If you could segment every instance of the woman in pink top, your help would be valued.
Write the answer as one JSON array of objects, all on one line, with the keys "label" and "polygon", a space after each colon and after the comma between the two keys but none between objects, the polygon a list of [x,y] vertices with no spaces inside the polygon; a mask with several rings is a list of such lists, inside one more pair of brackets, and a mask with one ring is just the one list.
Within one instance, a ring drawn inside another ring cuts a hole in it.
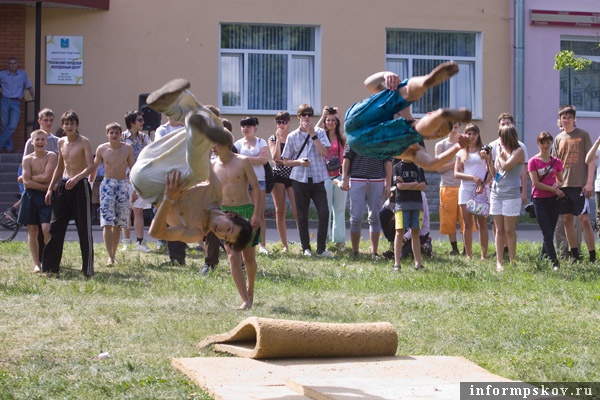
[{"label": "woman in pink top", "polygon": [[[341,169],[337,169],[331,170],[328,168],[329,179],[325,180],[325,187],[327,194],[327,198],[330,211],[328,226],[328,236],[332,241],[336,243],[338,250],[343,250],[346,239],[346,224],[345,217],[348,192],[341,190],[340,186],[341,182]],[[322,116],[317,125],[326,131],[331,145],[325,161],[337,158],[341,168],[343,158],[345,142],[346,142],[345,136],[341,130],[342,125],[338,108],[330,107],[326,106],[323,110]]]},{"label": "woman in pink top", "polygon": [[542,256],[549,258],[556,272],[559,268],[559,264],[553,240],[554,233],[559,215],[559,199],[565,198],[565,194],[561,190],[563,178],[562,173],[563,169],[563,165],[560,159],[551,156],[550,152],[553,142],[553,138],[550,133],[543,131],[538,135],[537,142],[540,152],[532,157],[528,163],[528,170],[532,183],[532,199],[537,220],[543,235],[543,239]]}]

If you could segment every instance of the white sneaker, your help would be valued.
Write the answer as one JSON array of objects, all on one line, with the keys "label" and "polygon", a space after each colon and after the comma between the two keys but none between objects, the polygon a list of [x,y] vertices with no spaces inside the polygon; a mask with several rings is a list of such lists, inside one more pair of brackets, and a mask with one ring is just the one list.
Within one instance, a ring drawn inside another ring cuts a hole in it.
[{"label": "white sneaker", "polygon": [[146,253],[153,251],[145,244],[147,243],[144,242],[140,243],[136,243],[135,251],[147,252]]},{"label": "white sneaker", "polygon": [[130,245],[131,245],[131,240],[129,239],[122,239],[122,246],[121,251],[123,251],[123,252],[128,250]]},{"label": "white sneaker", "polygon": [[312,256],[311,250],[310,249],[306,249],[303,251],[303,255],[308,257]]},{"label": "white sneaker", "polygon": [[259,249],[259,254],[261,254],[268,255],[269,253],[269,252],[266,247],[262,246],[260,246]]},{"label": "white sneaker", "polygon": [[35,265],[34,270],[35,273],[40,273],[41,271],[41,267],[39,265]]},{"label": "white sneaker", "polygon": [[333,256],[328,250],[324,250],[322,253],[318,253],[317,256],[320,257],[329,258],[333,258]]},{"label": "white sneaker", "polygon": [[503,272],[504,270],[503,266],[501,264],[497,264],[496,269],[497,272]]}]

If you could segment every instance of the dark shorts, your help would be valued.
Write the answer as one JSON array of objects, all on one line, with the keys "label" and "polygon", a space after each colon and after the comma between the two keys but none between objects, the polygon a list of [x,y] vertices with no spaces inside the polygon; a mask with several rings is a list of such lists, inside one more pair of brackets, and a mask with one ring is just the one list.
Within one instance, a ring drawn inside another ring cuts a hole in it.
[{"label": "dark shorts", "polygon": [[274,174],[274,182],[284,184],[286,189],[292,186],[292,180],[289,178],[287,178]]},{"label": "dark shorts", "polygon": [[579,215],[583,212],[585,205],[585,197],[582,192],[582,187],[566,187],[560,189],[566,194],[566,199],[559,199],[559,214],[561,215],[566,214]]},{"label": "dark shorts", "polygon": [[22,225],[34,225],[46,223],[50,223],[52,212],[52,207],[45,204],[45,196],[46,192],[30,189],[26,189],[22,195],[18,218],[18,223]]}]

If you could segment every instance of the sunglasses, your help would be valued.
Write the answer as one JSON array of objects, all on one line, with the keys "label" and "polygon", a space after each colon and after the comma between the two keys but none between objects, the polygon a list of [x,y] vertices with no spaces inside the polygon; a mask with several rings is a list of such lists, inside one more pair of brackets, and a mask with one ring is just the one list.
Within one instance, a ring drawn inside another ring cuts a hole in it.
[{"label": "sunglasses", "polygon": [[308,113],[304,112],[299,115],[302,117],[313,117],[314,114],[312,113]]},{"label": "sunglasses", "polygon": [[276,120],[276,124],[282,124],[286,125],[290,122],[286,120],[276,119],[275,122]]},{"label": "sunglasses", "polygon": [[144,119],[142,118],[138,118],[137,121],[140,122],[144,122]]}]

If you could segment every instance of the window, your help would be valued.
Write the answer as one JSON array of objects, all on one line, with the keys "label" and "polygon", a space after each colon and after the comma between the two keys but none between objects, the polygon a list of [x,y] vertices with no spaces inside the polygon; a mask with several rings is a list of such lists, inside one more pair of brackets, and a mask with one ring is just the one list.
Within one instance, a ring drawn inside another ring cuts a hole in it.
[{"label": "window", "polygon": [[577,71],[571,68],[563,68],[560,72],[560,105],[564,105],[571,104],[577,107],[577,115],[600,116],[600,50],[598,38],[561,38],[561,50],[571,50],[578,56],[592,60],[592,64],[583,70]]},{"label": "window", "polygon": [[482,113],[481,98],[482,81],[481,74],[481,34],[471,32],[443,32],[388,29],[386,44],[386,69],[397,73],[402,78],[427,74],[436,66],[443,62],[451,60],[459,64],[460,69],[459,73],[446,82],[427,91],[422,99],[412,105],[411,110],[415,117],[420,117],[431,111],[443,107],[449,107],[453,108],[466,107],[472,111],[474,118],[481,118]]},{"label": "window", "polygon": [[319,109],[316,101],[319,90],[316,77],[320,76],[320,62],[318,58],[317,43],[318,28],[307,26],[292,26],[221,24],[220,65],[220,108],[225,112],[250,113],[254,114],[267,113],[271,114],[282,110],[293,111],[302,103],[307,103]]}]

